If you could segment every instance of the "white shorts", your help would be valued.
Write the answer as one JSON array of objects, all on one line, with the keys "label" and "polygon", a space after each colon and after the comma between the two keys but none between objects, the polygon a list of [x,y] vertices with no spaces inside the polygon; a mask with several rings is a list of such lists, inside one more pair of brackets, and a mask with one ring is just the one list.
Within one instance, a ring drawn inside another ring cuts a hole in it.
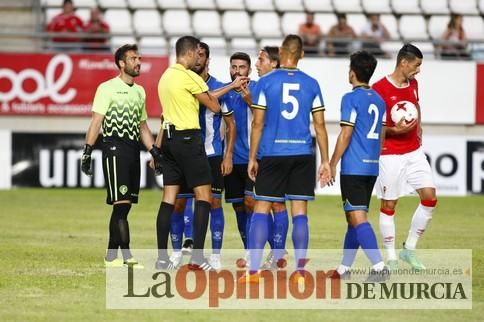
[{"label": "white shorts", "polygon": [[406,195],[415,190],[423,188],[435,188],[432,172],[429,164],[421,147],[416,150],[409,153],[398,155],[381,155],[379,165],[379,174],[375,186],[375,190],[378,198],[386,200],[396,200]]}]

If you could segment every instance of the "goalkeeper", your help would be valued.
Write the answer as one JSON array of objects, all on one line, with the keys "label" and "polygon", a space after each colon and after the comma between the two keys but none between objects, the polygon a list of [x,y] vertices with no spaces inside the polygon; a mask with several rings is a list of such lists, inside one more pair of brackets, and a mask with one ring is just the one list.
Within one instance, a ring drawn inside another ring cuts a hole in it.
[{"label": "goalkeeper", "polygon": [[[120,71],[119,75],[99,85],[94,98],[92,110],[92,119],[86,134],[86,140],[81,161],[81,171],[87,175],[92,175],[91,164],[91,157],[92,147],[98,137],[101,126],[103,130],[102,149],[103,172],[107,189],[107,203],[113,205],[109,228],[109,238],[107,254],[104,261],[105,267],[120,267],[127,264],[132,264],[136,269],[144,267],[134,259],[129,248],[130,240],[129,226],[127,219],[132,203],[137,203],[140,184],[140,139],[153,156],[156,173],[161,173],[161,152],[153,145],[154,140],[146,121],[147,117],[145,106],[145,92],[142,86],[134,83],[134,78],[140,75],[140,58],[136,45],[127,44],[117,49],[114,56],[116,65]],[[118,249],[120,247],[123,259],[118,258]]]}]

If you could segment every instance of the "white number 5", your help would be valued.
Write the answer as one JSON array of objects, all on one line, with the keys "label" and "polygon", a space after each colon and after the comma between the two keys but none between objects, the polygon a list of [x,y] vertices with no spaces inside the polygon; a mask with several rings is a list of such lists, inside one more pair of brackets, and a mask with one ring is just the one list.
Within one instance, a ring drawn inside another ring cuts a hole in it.
[{"label": "white number 5", "polygon": [[283,103],[287,103],[292,104],[293,108],[292,107],[292,111],[283,110],[281,113],[283,117],[289,120],[291,120],[295,118],[298,112],[299,108],[299,104],[295,96],[291,95],[290,96],[290,91],[293,90],[299,90],[300,88],[300,84],[298,83],[283,83]]}]

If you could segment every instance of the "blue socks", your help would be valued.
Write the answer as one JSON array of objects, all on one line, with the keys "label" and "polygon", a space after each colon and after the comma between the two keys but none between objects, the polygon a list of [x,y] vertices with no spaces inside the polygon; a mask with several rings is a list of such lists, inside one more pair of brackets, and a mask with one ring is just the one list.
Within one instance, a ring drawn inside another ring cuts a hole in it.
[{"label": "blue socks", "polygon": [[268,237],[268,226],[267,214],[259,213],[254,213],[251,218],[250,229],[248,237],[250,248],[250,264],[249,271],[251,274],[257,272],[260,266],[262,258],[263,250],[264,246],[267,241]]},{"label": "blue socks", "polygon": [[246,232],[247,222],[247,215],[245,211],[236,211],[237,228],[238,228],[241,239],[243,243],[245,249],[247,249],[247,236]]},{"label": "blue socks", "polygon": [[376,237],[371,225],[367,222],[360,224],[354,228],[356,232],[356,238],[359,243],[372,264],[374,265],[382,261],[382,258],[378,246]]},{"label": "blue socks", "polygon": [[193,241],[193,198],[190,198],[186,200],[186,205],[183,216],[184,220],[184,234],[186,239],[192,239]]},{"label": "blue socks", "polygon": [[272,214],[269,213],[267,216],[268,226],[268,242],[270,246],[271,249],[274,249],[273,233],[274,219],[272,215]]},{"label": "blue socks", "polygon": [[171,220],[170,234],[173,250],[180,251],[182,247],[183,234],[184,226],[184,216],[180,213],[172,213]]},{"label": "blue socks", "polygon": [[252,217],[253,213],[249,211],[246,211],[246,222],[245,233],[247,237],[246,238],[246,249],[250,249],[251,248],[250,243],[249,233],[252,222]]},{"label": "blue socks", "polygon": [[292,221],[293,225],[292,235],[292,239],[295,251],[296,269],[301,272],[305,270],[304,269],[306,256],[308,246],[309,236],[308,219],[307,215],[303,214],[304,215],[298,215],[293,217]]},{"label": "blue socks", "polygon": [[210,226],[212,242],[212,248],[214,254],[219,254],[222,247],[224,227],[224,217],[223,208],[218,208],[214,209],[211,209],[210,214],[211,212],[210,219]]},{"label": "blue socks", "polygon": [[287,210],[282,211],[274,213],[273,232],[272,236],[273,244],[273,248],[272,246],[274,256],[276,261],[284,256],[284,252],[286,241],[289,223]]},{"label": "blue socks", "polygon": [[342,264],[346,266],[351,267],[353,263],[358,249],[360,244],[359,243],[357,239],[356,230],[352,225],[348,224],[347,229],[346,236],[345,234],[344,244]]}]

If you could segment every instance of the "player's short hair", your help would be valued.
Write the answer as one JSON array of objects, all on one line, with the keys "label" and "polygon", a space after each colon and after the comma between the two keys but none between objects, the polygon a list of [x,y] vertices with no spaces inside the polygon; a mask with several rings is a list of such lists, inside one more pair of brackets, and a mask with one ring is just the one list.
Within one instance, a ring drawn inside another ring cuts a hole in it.
[{"label": "player's short hair", "polygon": [[419,48],[409,43],[407,43],[403,45],[403,46],[399,51],[397,55],[397,65],[404,59],[409,60],[407,61],[412,61],[417,58],[423,59],[423,55]]},{"label": "player's short hair", "polygon": [[299,58],[303,57],[302,56],[303,46],[303,42],[301,37],[298,35],[294,34],[290,34],[285,37],[282,43],[282,44],[281,48],[290,55]]},{"label": "player's short hair", "polygon": [[198,38],[191,36],[183,36],[177,40],[175,45],[176,57],[180,57],[185,55],[188,51],[195,50],[196,50],[198,45],[199,45],[200,41]]},{"label": "player's short hair", "polygon": [[269,58],[271,62],[277,62],[276,68],[279,68],[280,66],[279,48],[275,46],[264,46],[261,50],[267,53]]},{"label": "player's short hair", "polygon": [[247,53],[241,52],[235,52],[230,58],[230,62],[232,62],[232,60],[242,60],[247,62],[250,67],[251,65],[251,61],[250,57]]},{"label": "player's short hair", "polygon": [[63,1],[63,5],[64,5],[68,3],[72,5],[73,5],[73,1],[71,0],[65,0]]},{"label": "player's short hair", "polygon": [[210,49],[208,45],[204,42],[200,42],[199,45],[199,47],[205,50],[206,56],[208,59],[210,56]]},{"label": "player's short hair", "polygon": [[355,74],[357,78],[360,82],[368,83],[374,72],[377,65],[377,61],[375,57],[370,53],[366,51],[358,51],[350,55],[350,68]]},{"label": "player's short hair", "polygon": [[119,63],[120,60],[125,61],[127,51],[133,51],[138,52],[138,48],[136,44],[125,44],[117,49],[115,52],[114,57],[116,66],[117,66],[119,70],[121,67]]}]

